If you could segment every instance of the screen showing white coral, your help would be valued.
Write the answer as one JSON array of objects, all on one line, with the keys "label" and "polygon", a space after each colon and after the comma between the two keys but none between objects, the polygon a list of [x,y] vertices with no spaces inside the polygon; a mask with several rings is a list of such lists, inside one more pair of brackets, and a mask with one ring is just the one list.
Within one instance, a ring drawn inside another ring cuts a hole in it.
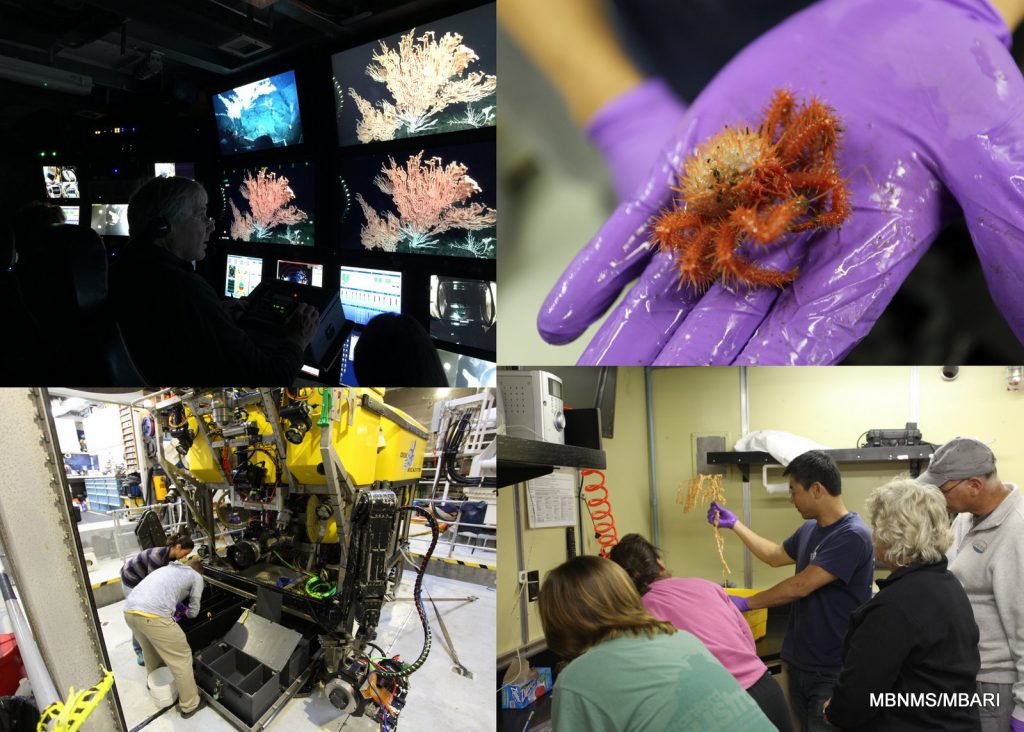
[{"label": "screen showing white coral", "polygon": [[496,9],[493,3],[401,32],[332,56],[333,77],[339,145],[343,146],[492,126],[496,125]]}]

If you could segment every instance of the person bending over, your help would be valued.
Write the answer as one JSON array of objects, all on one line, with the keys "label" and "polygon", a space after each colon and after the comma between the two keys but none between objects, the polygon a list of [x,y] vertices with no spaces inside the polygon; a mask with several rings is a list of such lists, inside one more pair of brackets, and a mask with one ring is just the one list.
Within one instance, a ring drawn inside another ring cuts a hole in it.
[{"label": "person bending over", "polygon": [[741,686],[696,637],[648,614],[626,572],[613,561],[593,556],[579,556],[555,568],[546,577],[538,599],[542,624],[549,649],[571,661],[558,675],[553,690],[552,728],[556,732],[622,732],[736,730],[751,732],[776,729]]},{"label": "person bending over", "polygon": [[867,514],[872,530],[876,558],[892,570],[888,578],[878,580],[879,593],[853,612],[843,646],[843,668],[824,713],[830,723],[844,730],[899,731],[942,729],[947,732],[975,730],[980,722],[977,706],[872,705],[871,696],[887,693],[973,696],[980,663],[978,648],[979,631],[966,592],[948,568],[944,554],[953,541],[943,497],[932,488],[908,479],[898,479],[874,490],[867,500]]},{"label": "person bending over", "polygon": [[147,676],[163,664],[169,667],[175,681],[179,695],[179,711],[182,718],[189,718],[204,705],[198,694],[192,666],[192,653],[184,633],[175,620],[178,604],[187,601],[186,617],[193,618],[198,615],[204,585],[201,560],[195,559],[186,565],[175,562],[150,572],[134,589],[125,604],[124,618],[142,647]]},{"label": "person bending over", "polygon": [[781,654],[789,669],[789,695],[807,732],[817,732],[831,729],[822,716],[823,703],[830,697],[841,666],[841,646],[852,611],[869,599],[873,568],[873,551],[870,531],[858,514],[847,510],[841,497],[841,478],[838,468],[829,455],[820,451],[809,451],[795,458],[783,471],[789,478],[790,500],[805,521],[788,539],[778,544],[758,535],[738,520],[734,513],[713,502],[708,512],[707,521],[713,524],[717,518],[719,527],[732,529],[757,558],[773,567],[796,564],[796,575],[749,598],[733,596],[729,598],[741,611],[792,604]]},{"label": "person bending over", "polygon": [[[187,557],[194,547],[194,541],[186,535],[173,535],[167,539],[166,545],[162,547],[153,547],[140,551],[124,563],[120,575],[122,589],[126,600],[132,591],[149,573],[174,561],[178,561]],[[132,638],[132,645],[137,657],[138,665],[145,665],[141,647],[133,633]]]},{"label": "person bending over", "polygon": [[157,177],[144,184],[130,199],[128,213],[131,241],[111,270],[111,294],[125,341],[136,364],[149,383],[165,384],[183,381],[210,383],[291,384],[302,366],[303,352],[319,325],[317,309],[303,303],[298,304],[285,326],[285,339],[278,348],[260,348],[236,322],[235,314],[224,307],[213,288],[194,271],[193,263],[205,257],[208,239],[214,228],[214,220],[207,215],[207,193],[200,183],[179,177]]},{"label": "person bending over", "polygon": [[643,607],[652,615],[696,636],[751,696],[771,722],[782,732],[793,730],[790,712],[781,688],[756,653],[754,639],[749,625],[721,587],[706,579],[673,577],[667,570],[655,547],[639,534],[630,534],[623,537],[610,551],[609,558],[625,569],[642,598]]}]

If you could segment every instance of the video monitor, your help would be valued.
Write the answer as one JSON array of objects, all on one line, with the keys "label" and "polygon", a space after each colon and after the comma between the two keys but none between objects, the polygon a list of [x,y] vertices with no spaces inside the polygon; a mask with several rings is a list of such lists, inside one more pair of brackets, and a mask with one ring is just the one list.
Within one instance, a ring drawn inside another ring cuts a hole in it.
[{"label": "video monitor", "polygon": [[341,199],[339,204],[342,243],[345,247],[392,252],[493,259],[496,252],[496,179],[494,146],[485,143],[439,146],[396,155],[352,155],[340,160]]},{"label": "video monitor", "polygon": [[346,318],[364,326],[375,316],[382,313],[401,313],[402,272],[388,270],[341,266],[340,271],[340,295]]},{"label": "video monitor", "polygon": [[222,183],[223,205],[218,229],[220,238],[256,243],[314,246],[314,179],[312,166],[307,163],[284,163],[280,164],[226,170]]},{"label": "video monitor", "polygon": [[494,387],[496,383],[496,363],[445,350],[437,349],[450,387]]},{"label": "video monitor", "polygon": [[355,347],[360,336],[360,332],[352,332],[346,340],[341,351],[339,375],[339,384],[347,386],[359,386],[356,378],[354,368],[354,363]]},{"label": "video monitor", "polygon": [[430,281],[430,333],[432,337],[442,341],[492,351],[496,351],[496,283],[482,280],[466,279],[432,275]]},{"label": "video monitor", "polygon": [[73,225],[80,225],[80,206],[73,206],[61,205],[60,207],[63,213],[66,224]]},{"label": "video monitor", "polygon": [[128,203],[93,203],[91,207],[91,219],[90,227],[102,236],[129,236],[128,215]]},{"label": "video monitor", "polygon": [[154,177],[183,177],[191,180],[195,180],[195,167],[194,163],[170,163],[154,163]]},{"label": "video monitor", "polygon": [[277,279],[317,287],[322,287],[323,265],[319,264],[277,260]]},{"label": "video monitor", "polygon": [[343,146],[492,126],[496,125],[496,8],[492,3],[340,52],[332,57],[332,63],[339,145]]},{"label": "video monitor", "polygon": [[231,154],[290,146],[303,143],[303,135],[294,70],[258,80],[214,95],[213,104],[221,154]]},{"label": "video monitor", "polygon": [[227,259],[225,285],[225,295],[234,298],[240,298],[248,296],[260,283],[262,278],[262,258],[228,254]]},{"label": "video monitor", "polygon": [[77,171],[74,166],[42,166],[47,198],[55,199],[76,199],[80,197]]}]

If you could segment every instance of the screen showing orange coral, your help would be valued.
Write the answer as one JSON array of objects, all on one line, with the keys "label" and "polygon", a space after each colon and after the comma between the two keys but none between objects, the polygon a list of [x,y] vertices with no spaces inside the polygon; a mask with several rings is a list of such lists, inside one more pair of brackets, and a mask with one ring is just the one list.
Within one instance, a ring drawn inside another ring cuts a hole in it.
[{"label": "screen showing orange coral", "polygon": [[217,233],[220,238],[261,244],[311,246],[315,244],[313,167],[308,163],[284,163],[271,165],[244,167],[225,171],[221,187],[222,204]]}]

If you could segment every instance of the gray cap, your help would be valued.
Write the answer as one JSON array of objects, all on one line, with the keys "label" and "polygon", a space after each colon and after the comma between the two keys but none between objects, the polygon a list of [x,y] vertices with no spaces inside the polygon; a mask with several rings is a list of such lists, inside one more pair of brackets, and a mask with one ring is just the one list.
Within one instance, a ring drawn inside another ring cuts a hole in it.
[{"label": "gray cap", "polygon": [[956,437],[937,449],[931,459],[928,469],[915,480],[919,482],[940,486],[949,480],[962,480],[973,477],[986,475],[995,471],[995,458],[988,446],[974,438]]}]

